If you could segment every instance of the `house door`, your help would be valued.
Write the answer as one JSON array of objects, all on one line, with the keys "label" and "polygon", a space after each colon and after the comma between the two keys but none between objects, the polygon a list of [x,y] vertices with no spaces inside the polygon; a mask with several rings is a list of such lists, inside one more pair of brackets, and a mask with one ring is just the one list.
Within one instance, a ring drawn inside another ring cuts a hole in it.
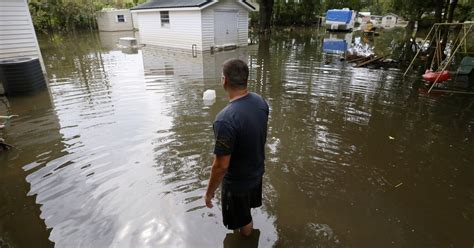
[{"label": "house door", "polygon": [[394,22],[394,18],[390,16],[388,17],[386,17],[386,23],[385,27],[393,27],[395,23]]},{"label": "house door", "polygon": [[231,10],[227,11],[221,10],[216,10],[214,15],[214,30],[215,44],[216,46],[232,44],[237,45],[238,43],[238,12]]}]

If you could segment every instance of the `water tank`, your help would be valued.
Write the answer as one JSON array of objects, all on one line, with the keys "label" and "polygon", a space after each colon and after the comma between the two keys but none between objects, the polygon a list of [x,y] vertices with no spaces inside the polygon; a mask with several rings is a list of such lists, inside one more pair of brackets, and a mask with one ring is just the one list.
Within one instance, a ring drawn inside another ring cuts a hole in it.
[{"label": "water tank", "polygon": [[44,88],[46,85],[45,78],[41,66],[40,62],[38,58],[21,58],[23,59],[18,59],[0,60],[0,81],[3,85],[5,93],[5,95],[13,96],[16,95],[22,95],[29,94]]}]

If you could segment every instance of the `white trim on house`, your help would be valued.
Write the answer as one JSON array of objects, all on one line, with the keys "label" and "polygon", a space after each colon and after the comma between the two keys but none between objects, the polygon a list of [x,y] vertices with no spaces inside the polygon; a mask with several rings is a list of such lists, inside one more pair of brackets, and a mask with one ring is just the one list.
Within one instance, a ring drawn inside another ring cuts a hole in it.
[{"label": "white trim on house", "polygon": [[[131,9],[131,12],[143,12],[158,11],[156,10],[163,11],[179,11],[198,10],[202,10],[207,8],[219,2],[218,0],[215,0],[201,7],[185,7],[165,8],[159,8],[139,9],[135,9],[137,10]],[[252,8],[243,1],[245,0],[238,0],[237,3],[238,3],[248,10],[251,11],[256,11],[257,7],[255,7],[255,9]]]},{"label": "white trim on house", "polygon": [[131,10],[132,13],[149,12],[166,11],[197,11],[202,9],[198,7],[187,7],[185,8],[163,8],[145,9]]},{"label": "white trim on house", "polygon": [[242,0],[239,0],[238,3],[242,5],[244,5],[242,6],[252,12],[255,11],[257,11],[257,7],[255,6],[254,5],[255,9],[252,8]]},{"label": "white trim on house", "polygon": [[201,10],[209,7],[219,2],[216,0],[204,6],[200,7]]}]

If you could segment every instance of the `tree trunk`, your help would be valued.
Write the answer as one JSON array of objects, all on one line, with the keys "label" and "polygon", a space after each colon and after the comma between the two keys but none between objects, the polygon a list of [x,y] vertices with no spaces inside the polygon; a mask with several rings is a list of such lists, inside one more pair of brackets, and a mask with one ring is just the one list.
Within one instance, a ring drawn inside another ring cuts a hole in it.
[{"label": "tree trunk", "polygon": [[444,4],[444,0],[438,0],[436,1],[435,16],[435,22],[437,23],[441,23],[442,21],[442,15]]},{"label": "tree trunk", "polygon": [[402,64],[408,62],[413,59],[414,55],[415,55],[415,51],[412,50],[412,45],[413,47],[414,41],[413,36],[415,28],[415,21],[409,21],[407,26],[405,29],[405,34],[404,49],[401,55]]},{"label": "tree trunk", "polygon": [[448,23],[452,23],[453,21],[454,15],[454,11],[457,5],[458,0],[451,0],[450,2],[449,13],[448,11],[447,21]]},{"label": "tree trunk", "polygon": [[[442,28],[442,32],[440,44],[436,44],[436,46],[440,46],[441,54],[442,58],[437,58],[444,61],[444,52],[448,42],[449,30],[449,26],[446,26]],[[448,0],[449,4],[447,8],[449,7],[449,11],[445,12],[445,19],[447,23],[452,23],[453,21],[454,15],[454,11],[457,5],[458,0]],[[430,66],[434,71],[438,69],[438,65],[432,60],[432,56],[434,56],[434,52],[430,52],[431,57],[430,55],[429,59],[431,59],[431,66]]]},{"label": "tree trunk", "polygon": [[444,6],[445,8],[444,7],[444,12],[442,20],[443,23],[446,22],[449,9],[450,4],[450,0],[446,0],[446,2]]},{"label": "tree trunk", "polygon": [[[447,23],[452,23],[453,21],[454,15],[454,11],[457,5],[458,0],[450,0],[449,10],[447,14]],[[443,32],[441,47],[441,51],[445,52],[444,51],[447,44],[449,32],[449,28],[447,25]]]},{"label": "tree trunk", "polygon": [[261,0],[260,3],[260,32],[262,33],[266,33],[270,32],[270,30],[272,15],[273,10],[274,0]]},{"label": "tree trunk", "polygon": [[270,62],[270,38],[268,34],[261,34],[259,37],[258,49],[257,58],[257,65],[261,66],[257,69],[256,77],[257,81],[257,82],[261,83],[265,86],[268,81],[267,78],[269,73],[265,73],[270,70],[269,66]]},{"label": "tree trunk", "polygon": [[[425,69],[432,69],[436,70],[437,68],[436,69],[437,65],[432,63],[433,56],[435,55],[435,47],[439,45],[440,44],[437,44],[432,40],[429,47],[427,51],[427,59],[425,65]],[[444,8],[445,2],[445,0],[436,0],[435,15],[434,14],[435,19],[435,23],[439,23],[443,22],[443,13],[442,13]],[[447,2],[446,5],[449,6],[449,2]],[[446,16],[446,12],[445,10],[445,14],[444,16]]]}]

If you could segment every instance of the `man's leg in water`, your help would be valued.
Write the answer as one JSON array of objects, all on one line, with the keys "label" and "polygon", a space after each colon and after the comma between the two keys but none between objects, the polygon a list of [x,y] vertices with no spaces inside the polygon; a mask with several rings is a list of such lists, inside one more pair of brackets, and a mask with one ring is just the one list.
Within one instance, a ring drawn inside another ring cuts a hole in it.
[{"label": "man's leg in water", "polygon": [[253,221],[250,222],[250,223],[244,226],[239,229],[240,233],[245,236],[250,236],[252,234],[253,228]]}]

